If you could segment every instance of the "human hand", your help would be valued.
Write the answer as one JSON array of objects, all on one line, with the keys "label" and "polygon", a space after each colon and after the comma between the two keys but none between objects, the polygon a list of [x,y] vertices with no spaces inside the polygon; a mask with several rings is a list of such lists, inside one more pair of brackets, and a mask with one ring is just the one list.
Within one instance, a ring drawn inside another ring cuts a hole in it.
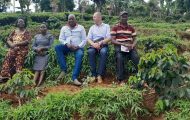
[{"label": "human hand", "polygon": [[100,44],[98,43],[93,43],[92,46],[97,49],[100,49]]}]

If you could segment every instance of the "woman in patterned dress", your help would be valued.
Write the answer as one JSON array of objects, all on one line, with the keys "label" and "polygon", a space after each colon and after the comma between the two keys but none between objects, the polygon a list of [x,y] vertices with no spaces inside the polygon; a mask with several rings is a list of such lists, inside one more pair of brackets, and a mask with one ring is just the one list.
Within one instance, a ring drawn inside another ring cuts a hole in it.
[{"label": "woman in patterned dress", "polygon": [[4,82],[4,81],[9,79],[16,73],[20,72],[22,70],[26,56],[27,56],[29,48],[29,44],[31,40],[31,36],[29,31],[26,29],[27,25],[27,23],[25,19],[23,18],[18,18],[16,21],[16,27],[17,27],[9,36],[7,40],[7,43],[9,47],[8,52],[6,55],[2,65],[1,75],[0,78],[0,82]]},{"label": "woman in patterned dress", "polygon": [[48,51],[53,43],[54,39],[54,38],[47,30],[47,25],[44,23],[40,25],[40,34],[35,35],[32,48],[33,48],[33,49],[36,54],[35,56],[33,69],[35,72],[34,79],[36,83],[36,86],[40,86],[43,80],[45,72],[46,67],[47,69],[48,59]]}]

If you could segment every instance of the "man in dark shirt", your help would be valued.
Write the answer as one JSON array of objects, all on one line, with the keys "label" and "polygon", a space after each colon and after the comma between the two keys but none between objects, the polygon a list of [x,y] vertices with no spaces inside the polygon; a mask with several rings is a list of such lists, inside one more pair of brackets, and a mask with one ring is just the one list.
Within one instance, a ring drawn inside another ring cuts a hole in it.
[{"label": "man in dark shirt", "polygon": [[131,60],[134,64],[137,73],[138,69],[139,57],[135,48],[136,44],[137,43],[135,37],[136,39],[136,34],[135,30],[132,26],[128,24],[128,13],[125,11],[124,11],[120,13],[120,22],[113,27],[111,31],[112,42],[115,46],[116,60],[117,78],[123,85],[123,80],[125,79],[124,72],[124,61],[129,60]]}]

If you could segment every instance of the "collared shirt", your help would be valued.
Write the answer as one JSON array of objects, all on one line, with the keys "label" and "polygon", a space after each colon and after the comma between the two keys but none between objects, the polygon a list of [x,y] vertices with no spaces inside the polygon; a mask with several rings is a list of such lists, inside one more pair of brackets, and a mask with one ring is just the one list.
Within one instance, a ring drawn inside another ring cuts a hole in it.
[{"label": "collared shirt", "polygon": [[91,26],[88,33],[88,37],[87,38],[93,41],[94,41],[101,38],[108,39],[110,39],[111,38],[110,33],[110,26],[107,24],[102,23],[102,24],[98,26],[99,25],[94,24],[96,25]]},{"label": "collared shirt", "polygon": [[120,23],[116,25],[112,28],[111,32],[111,36],[116,38],[114,39],[117,41],[123,42],[126,41],[133,42],[133,37],[137,36],[136,35],[135,29],[130,25],[125,26]]},{"label": "collared shirt", "polygon": [[63,26],[60,32],[59,39],[60,42],[65,45],[66,44],[70,44],[76,46],[80,46],[78,47],[83,48],[86,44],[86,32],[83,26],[78,24],[79,25],[74,26],[76,27],[72,29],[67,25]]}]

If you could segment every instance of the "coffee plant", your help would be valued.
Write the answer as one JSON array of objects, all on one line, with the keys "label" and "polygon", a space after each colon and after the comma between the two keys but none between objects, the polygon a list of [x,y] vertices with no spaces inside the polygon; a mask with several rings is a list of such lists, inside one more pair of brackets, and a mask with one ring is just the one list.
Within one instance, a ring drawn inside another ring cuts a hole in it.
[{"label": "coffee plant", "polygon": [[15,95],[18,100],[19,104],[20,105],[21,105],[23,100],[30,100],[30,99],[35,97],[38,93],[38,89],[33,88],[34,84],[34,83],[33,79],[32,81],[33,75],[30,70],[24,70],[20,72],[15,74],[12,78],[13,79],[8,80],[5,84],[0,85],[0,91],[3,92],[13,95]]}]

